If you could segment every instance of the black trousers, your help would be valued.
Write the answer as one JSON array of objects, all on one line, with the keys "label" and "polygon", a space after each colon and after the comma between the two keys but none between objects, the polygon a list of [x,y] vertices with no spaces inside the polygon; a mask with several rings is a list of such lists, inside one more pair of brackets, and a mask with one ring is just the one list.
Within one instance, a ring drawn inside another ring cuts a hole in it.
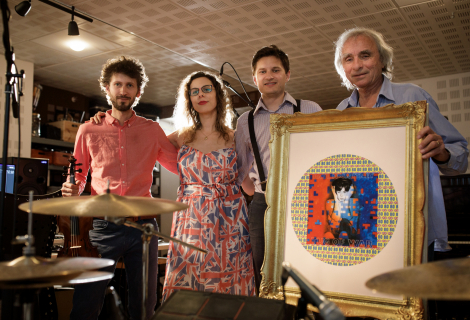
[{"label": "black trousers", "polygon": [[265,246],[265,242],[264,235],[265,237],[264,226],[264,219],[267,206],[264,194],[260,193],[254,193],[253,199],[248,208],[250,241],[252,246],[253,261],[255,280],[258,293],[261,282],[261,277],[260,272],[263,262],[264,258]]}]

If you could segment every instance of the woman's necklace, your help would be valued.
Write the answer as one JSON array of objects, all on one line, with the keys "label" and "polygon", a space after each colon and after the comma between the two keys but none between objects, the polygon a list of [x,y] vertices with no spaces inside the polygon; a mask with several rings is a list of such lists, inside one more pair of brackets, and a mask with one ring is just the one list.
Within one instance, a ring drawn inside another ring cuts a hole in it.
[{"label": "woman's necklace", "polygon": [[217,131],[215,131],[212,132],[208,135],[204,134],[204,133],[201,128],[200,131],[205,137],[204,140],[208,140],[208,137],[214,133],[215,132]]}]

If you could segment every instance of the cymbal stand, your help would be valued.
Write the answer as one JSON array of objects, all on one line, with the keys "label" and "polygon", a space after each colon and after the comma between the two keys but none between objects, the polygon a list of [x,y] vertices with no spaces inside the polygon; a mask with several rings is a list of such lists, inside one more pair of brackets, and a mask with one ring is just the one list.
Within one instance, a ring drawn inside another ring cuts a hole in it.
[{"label": "cymbal stand", "polygon": [[302,293],[300,298],[299,298],[295,314],[295,319],[298,320],[311,320],[311,319],[307,314],[307,302]]},{"label": "cymbal stand", "polygon": [[207,253],[207,250],[201,249],[193,245],[184,242],[176,238],[171,237],[163,234],[155,230],[153,224],[147,223],[142,225],[132,221],[129,221],[124,218],[120,218],[105,216],[104,219],[110,222],[114,223],[118,225],[123,225],[141,230],[142,232],[143,251],[142,252],[142,262],[143,266],[142,273],[142,291],[143,295],[142,310],[142,320],[146,320],[146,309],[148,297],[148,275],[149,247],[151,239],[154,235],[180,244],[201,252],[203,253]]},{"label": "cymbal stand", "polygon": [[28,257],[33,257],[35,254],[35,247],[33,246],[34,242],[34,237],[32,234],[32,211],[33,195],[33,191],[29,191],[29,199],[28,222],[28,234],[23,236],[17,236],[15,240],[12,241],[12,244],[25,244],[25,247],[23,247],[23,256]]},{"label": "cymbal stand", "polygon": [[[33,195],[33,191],[29,191],[29,199],[28,222],[28,234],[23,236],[17,236],[15,240],[11,244],[25,244],[25,247],[23,247],[23,257],[27,259],[35,256],[34,237],[32,234],[32,211]],[[25,289],[21,294],[21,300],[23,307],[23,320],[33,320],[33,307],[34,297],[37,290],[35,289]]]},{"label": "cymbal stand", "polygon": [[34,299],[36,294],[39,289],[25,289],[20,294],[23,307],[23,320],[33,320],[33,304],[35,299]]}]

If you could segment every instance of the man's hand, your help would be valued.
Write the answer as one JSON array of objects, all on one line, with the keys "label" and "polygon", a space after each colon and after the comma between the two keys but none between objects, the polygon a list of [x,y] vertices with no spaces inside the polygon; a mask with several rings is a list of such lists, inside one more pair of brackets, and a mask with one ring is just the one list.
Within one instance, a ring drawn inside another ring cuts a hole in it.
[{"label": "man's hand", "polygon": [[75,196],[79,196],[79,184],[82,182],[79,180],[77,180],[75,185],[69,182],[67,182],[63,183],[61,190],[62,192],[62,196],[65,197]]},{"label": "man's hand", "polygon": [[98,111],[94,116],[90,118],[90,122],[93,123],[97,124],[101,123],[101,118],[105,116],[106,113],[101,111]]},{"label": "man's hand", "polygon": [[247,175],[242,184],[243,191],[248,195],[251,196],[253,196],[255,192],[255,187],[252,180],[250,179],[248,175]]},{"label": "man's hand", "polygon": [[423,139],[418,147],[420,152],[422,155],[422,159],[432,158],[440,162],[446,162],[449,160],[450,156],[449,152],[445,148],[444,142],[441,136],[435,133],[430,127],[426,126],[420,130],[417,136],[418,139]]}]

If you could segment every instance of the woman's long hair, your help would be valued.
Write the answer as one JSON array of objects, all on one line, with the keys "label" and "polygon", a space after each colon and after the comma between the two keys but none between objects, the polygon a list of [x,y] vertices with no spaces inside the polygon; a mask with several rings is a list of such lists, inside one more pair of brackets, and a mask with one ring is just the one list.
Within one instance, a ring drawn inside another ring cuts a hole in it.
[{"label": "woman's long hair", "polygon": [[177,98],[173,116],[174,123],[175,127],[180,133],[184,135],[185,144],[193,141],[195,137],[196,131],[202,127],[198,113],[193,107],[189,94],[191,82],[198,78],[204,77],[210,79],[216,94],[217,103],[216,108],[217,114],[215,128],[224,139],[226,141],[230,140],[229,130],[232,126],[234,115],[230,97],[225,89],[222,80],[212,73],[205,71],[198,71],[190,74],[183,79],[178,89]]}]

